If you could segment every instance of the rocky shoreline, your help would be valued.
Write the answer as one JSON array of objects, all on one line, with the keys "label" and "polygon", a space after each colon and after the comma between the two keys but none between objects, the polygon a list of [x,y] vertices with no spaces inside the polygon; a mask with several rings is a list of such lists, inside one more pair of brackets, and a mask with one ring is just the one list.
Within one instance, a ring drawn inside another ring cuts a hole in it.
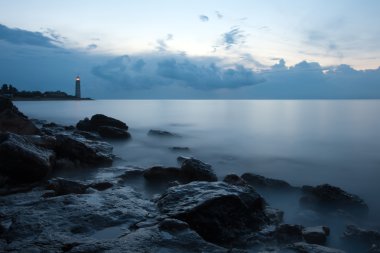
[{"label": "rocky shoreline", "polygon": [[[107,116],[98,114],[78,122],[77,126],[62,126],[57,124],[30,120],[24,115],[6,98],[0,98],[0,252],[236,252],[299,252],[303,253],[380,252],[380,232],[359,227],[361,219],[365,219],[369,211],[368,206],[360,197],[328,184],[313,186],[295,187],[284,181],[265,177],[251,173],[246,173],[240,176],[231,173],[220,182],[209,164],[192,157],[178,157],[178,167],[155,166],[150,168],[140,168],[125,166],[111,167],[116,158],[112,153],[112,146],[106,141],[111,139],[126,140],[132,138],[125,123]],[[267,200],[260,193],[261,189],[285,194],[300,193],[299,206],[308,215],[346,218],[351,222],[339,236],[346,247],[342,249],[335,249],[328,246],[329,238],[336,232],[324,224],[313,226],[284,223],[284,212],[269,205]],[[54,176],[55,171],[96,170],[109,176],[92,179],[72,180]],[[152,198],[148,198],[128,183],[133,179],[143,180],[146,185],[158,189]],[[181,137],[162,130],[151,130],[148,134],[156,138]]]}]

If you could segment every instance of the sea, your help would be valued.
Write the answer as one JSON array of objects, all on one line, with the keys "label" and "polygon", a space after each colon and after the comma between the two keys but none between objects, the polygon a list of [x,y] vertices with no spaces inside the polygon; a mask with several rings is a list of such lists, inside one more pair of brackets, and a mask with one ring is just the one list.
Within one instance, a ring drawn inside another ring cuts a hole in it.
[{"label": "sea", "polygon": [[[285,180],[294,186],[331,184],[358,195],[368,203],[370,210],[370,223],[380,228],[380,100],[94,100],[92,101],[19,101],[15,103],[20,110],[29,117],[67,125],[74,125],[80,120],[98,113],[119,119],[127,123],[132,137],[130,141],[113,141],[114,153],[127,165],[147,168],[155,165],[176,166],[178,156],[192,156],[210,164],[220,179],[229,174],[241,174],[251,172],[267,177]],[[297,222],[298,199],[277,198],[268,194],[269,203],[285,210],[285,220],[289,222]],[[177,134],[177,138],[156,138],[147,134],[150,129],[164,130]],[[172,151],[171,147],[186,147],[190,150]]]}]

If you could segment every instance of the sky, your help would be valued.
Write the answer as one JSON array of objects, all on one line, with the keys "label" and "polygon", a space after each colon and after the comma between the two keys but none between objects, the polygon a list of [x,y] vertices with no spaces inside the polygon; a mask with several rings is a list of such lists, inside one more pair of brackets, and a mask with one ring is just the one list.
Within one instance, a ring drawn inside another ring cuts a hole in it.
[{"label": "sky", "polygon": [[194,0],[190,1],[172,0],[144,0],[136,1],[114,0],[103,1],[95,0],[0,0],[0,83],[11,83],[19,89],[32,90],[62,90],[72,95],[75,75],[80,75],[82,80],[82,95],[96,98],[230,98],[234,99],[265,98],[380,98],[380,14],[380,1],[376,0],[290,0],[259,1],[255,0]]}]

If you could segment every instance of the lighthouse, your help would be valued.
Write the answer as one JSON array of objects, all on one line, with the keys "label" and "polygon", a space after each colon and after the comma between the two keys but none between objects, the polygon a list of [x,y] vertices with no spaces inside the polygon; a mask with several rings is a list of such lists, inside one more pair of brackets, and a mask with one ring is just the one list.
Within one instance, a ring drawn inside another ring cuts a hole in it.
[{"label": "lighthouse", "polygon": [[80,78],[78,75],[75,80],[75,97],[77,98],[81,98],[81,91],[80,82]]}]

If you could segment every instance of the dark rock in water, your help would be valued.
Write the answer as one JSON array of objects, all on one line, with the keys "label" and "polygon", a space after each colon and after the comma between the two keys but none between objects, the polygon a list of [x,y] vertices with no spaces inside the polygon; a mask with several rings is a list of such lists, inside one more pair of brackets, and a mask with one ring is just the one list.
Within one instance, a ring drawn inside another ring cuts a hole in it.
[{"label": "dark rock in water", "polygon": [[227,174],[223,180],[225,182],[229,184],[240,186],[246,186],[248,185],[246,181],[237,175],[235,174],[229,174],[228,176]]},{"label": "dark rock in water", "polygon": [[285,181],[276,179],[267,178],[256,174],[250,173],[246,173],[241,176],[242,180],[243,179],[250,185],[256,187],[273,189],[278,190],[287,190],[295,188]]},{"label": "dark rock in water", "polygon": [[89,185],[88,186],[95,189],[99,191],[103,191],[109,189],[113,187],[113,184],[110,182],[98,182],[96,183],[92,183]]},{"label": "dark rock in water", "polygon": [[75,130],[73,133],[77,135],[79,135],[87,139],[92,140],[101,140],[101,138],[98,134],[90,132],[83,131],[79,130]]},{"label": "dark rock in water", "polygon": [[49,180],[49,182],[46,188],[46,189],[54,191],[56,196],[71,194],[83,194],[85,193],[88,186],[84,184],[77,182],[60,178],[54,178],[56,179]]},{"label": "dark rock in water", "polygon": [[152,136],[163,137],[179,137],[179,135],[177,134],[172,133],[167,131],[151,129],[150,131],[149,129],[148,135]]},{"label": "dark rock in water", "polygon": [[60,134],[56,136],[57,141],[57,145],[55,150],[59,158],[67,158],[75,162],[79,162],[81,166],[85,167],[88,166],[108,166],[112,165],[113,158],[112,151],[112,146],[109,144],[104,142],[87,140],[87,139],[72,135]]},{"label": "dark rock in water", "polygon": [[121,129],[128,130],[128,126],[123,122],[119,120],[100,114],[96,114],[91,117],[91,119],[85,118],[85,119],[78,122],[76,126],[78,130],[89,131],[97,131],[99,127],[104,126],[114,127],[117,128]]},{"label": "dark rock in water", "polygon": [[212,182],[213,181],[217,181],[217,177],[215,173],[213,171],[211,165],[205,163],[201,161],[194,158],[190,158],[182,160],[181,171],[183,173],[184,179],[185,177],[187,181],[208,181]]},{"label": "dark rock in water", "polygon": [[332,186],[328,184],[323,185],[319,185],[315,187],[309,186],[303,186],[302,189],[306,195],[300,198],[300,203],[303,207],[314,210],[323,211],[335,211],[341,209],[351,214],[356,215],[368,215],[368,206],[361,198],[356,195],[348,193],[338,187]]},{"label": "dark rock in water", "polygon": [[107,126],[99,126],[97,129],[97,131],[101,137],[105,138],[116,139],[128,139],[131,137],[130,133],[123,129],[115,127]]},{"label": "dark rock in water", "polygon": [[123,180],[126,180],[132,178],[133,178],[144,175],[145,169],[139,167],[131,166],[122,167],[124,172],[120,175],[117,177]]},{"label": "dark rock in water", "polygon": [[52,167],[52,163],[54,159],[54,153],[51,151],[37,146],[25,137],[11,133],[4,134],[0,134],[0,174],[9,178],[15,182],[31,182],[41,180],[51,172]]},{"label": "dark rock in water", "polygon": [[324,226],[319,226],[315,227],[307,227],[302,230],[302,233],[303,237],[307,243],[316,244],[322,245],[326,243],[327,237],[330,233],[330,229],[328,227]]},{"label": "dark rock in water", "polygon": [[310,244],[303,242],[298,242],[288,246],[287,248],[290,249],[294,250],[295,252],[302,253],[345,253],[344,251],[337,249],[335,249],[318,245],[314,244]]},{"label": "dark rock in water", "polygon": [[188,147],[183,147],[175,146],[173,147],[169,147],[170,150],[176,152],[186,152],[190,151],[190,148]]},{"label": "dark rock in water", "polygon": [[39,134],[40,132],[38,128],[23,114],[19,111],[17,107],[13,105],[13,103],[8,99],[0,96],[0,132],[10,132],[18,134],[27,135]]},{"label": "dark rock in water", "polygon": [[302,230],[303,230],[303,226],[299,225],[286,224],[282,224],[276,228],[275,232],[275,236],[276,238],[279,243],[285,243],[285,244],[303,241]]},{"label": "dark rock in water", "polygon": [[284,212],[278,209],[267,206],[265,209],[265,213],[268,218],[270,222],[270,224],[274,224],[277,225],[283,222]]},{"label": "dark rock in water", "polygon": [[151,168],[150,168],[145,171],[143,175],[146,180],[151,181],[173,181],[177,180],[182,181],[182,172],[179,168],[173,167],[169,167],[155,166]]},{"label": "dark rock in water", "polygon": [[240,237],[251,231],[257,231],[270,222],[265,213],[265,200],[250,187],[239,187],[220,182],[193,182],[188,184],[169,188],[158,200],[157,204],[161,213],[170,217],[184,221],[194,230],[206,240],[221,245],[230,245],[238,242]]},{"label": "dark rock in water", "polygon": [[380,233],[377,231],[372,230],[368,230],[361,228],[359,228],[353,225],[348,225],[345,230],[342,238],[348,243],[360,244],[362,246],[368,249],[369,248],[373,245],[380,245]]}]

